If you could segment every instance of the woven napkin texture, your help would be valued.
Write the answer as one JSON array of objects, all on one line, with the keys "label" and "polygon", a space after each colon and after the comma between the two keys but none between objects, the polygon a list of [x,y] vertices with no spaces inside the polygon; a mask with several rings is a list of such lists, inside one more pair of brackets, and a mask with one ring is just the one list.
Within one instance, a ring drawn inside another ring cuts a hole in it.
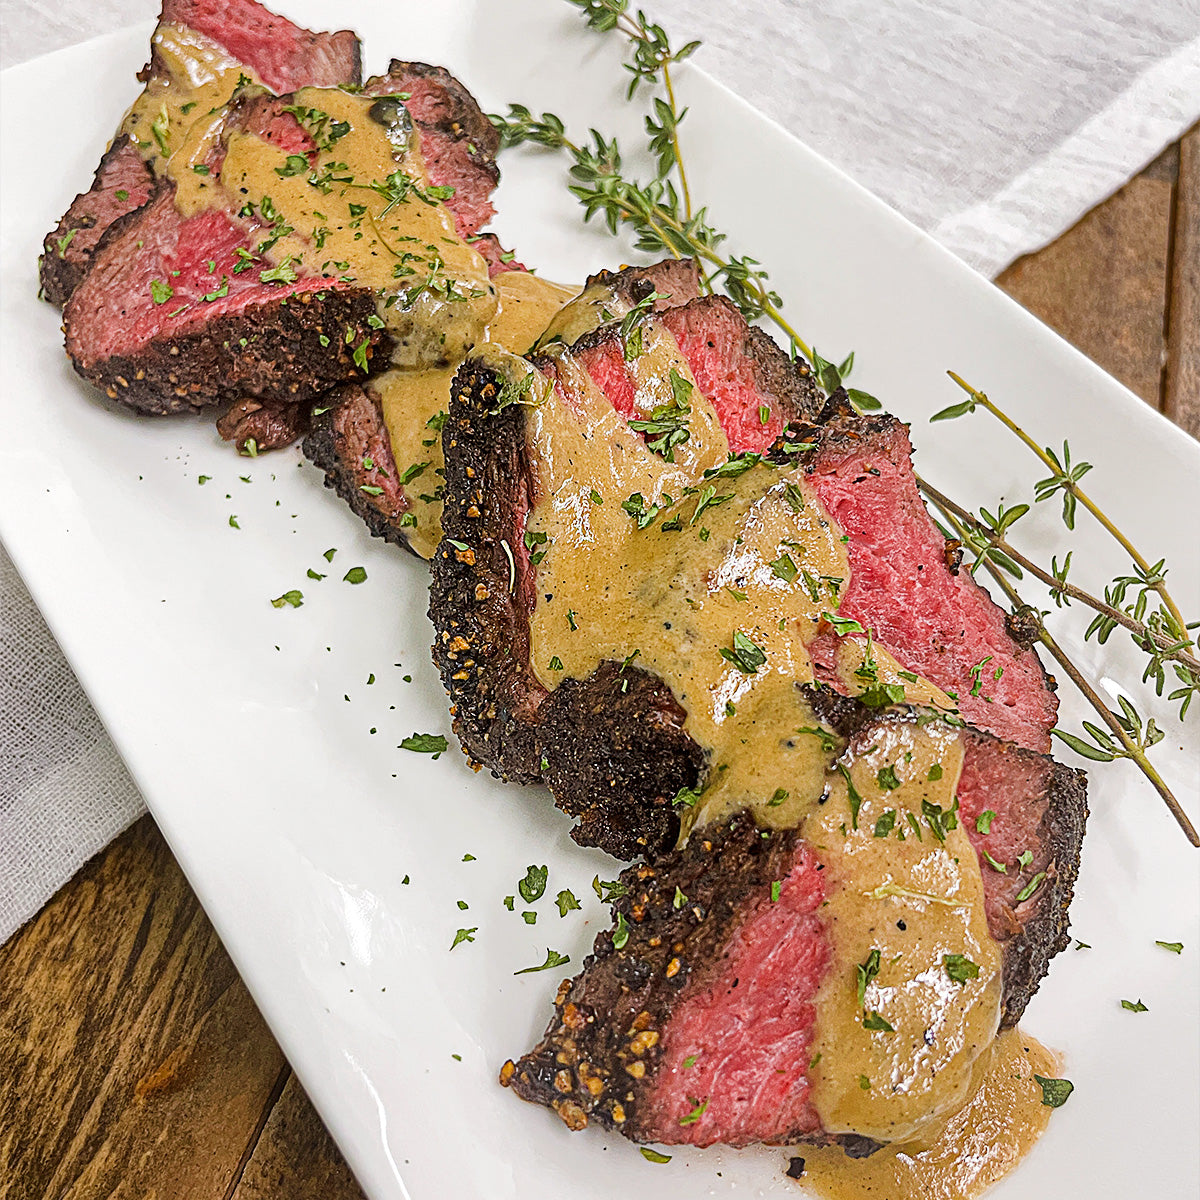
[{"label": "woven napkin texture", "polygon": [[[832,0],[643,0],[676,41],[704,40],[694,61],[886,200],[974,267],[991,275],[1016,257],[1051,240],[1143,166],[1200,116],[1200,1],[1192,0]],[[0,551],[0,941],[32,915],[66,879],[142,810],[137,790],[6,556]],[[6,66],[155,15],[155,0],[0,0],[0,65]],[[370,46],[369,63],[404,48]],[[331,4],[330,27],[350,18]],[[310,4],[302,17],[320,20]]]}]

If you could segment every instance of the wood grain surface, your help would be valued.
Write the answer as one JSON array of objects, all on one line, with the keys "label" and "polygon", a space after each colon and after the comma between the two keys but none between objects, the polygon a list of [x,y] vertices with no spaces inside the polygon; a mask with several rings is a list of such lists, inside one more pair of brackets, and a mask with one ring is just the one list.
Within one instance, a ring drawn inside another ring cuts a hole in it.
[{"label": "wood grain surface", "polygon": [[[193,1200],[353,1200],[362,1194],[274,1041],[150,817],[144,817],[64,887],[38,917],[0,948],[0,1192],[4,1200]],[[1200,437],[1200,130],[1194,130],[1049,247],[1014,263],[996,282],[1152,405]]]}]

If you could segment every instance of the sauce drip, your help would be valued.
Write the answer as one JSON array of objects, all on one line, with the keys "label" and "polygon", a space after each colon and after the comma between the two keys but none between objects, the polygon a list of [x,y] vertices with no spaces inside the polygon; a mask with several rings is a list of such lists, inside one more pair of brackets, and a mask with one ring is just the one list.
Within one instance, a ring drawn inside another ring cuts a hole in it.
[{"label": "sauce drip", "polygon": [[186,26],[168,24],[157,27],[152,39],[153,51],[160,68],[128,111],[120,127],[146,159],[160,158],[165,162],[179,149],[192,126],[199,121],[208,125],[241,84],[261,82],[251,68],[237,61],[220,45],[203,34]]},{"label": "sauce drip", "polygon": [[848,1159],[839,1148],[802,1149],[806,1167],[801,1182],[806,1191],[828,1200],[972,1200],[1013,1170],[1045,1130],[1052,1110],[1042,1103],[1040,1087],[1033,1076],[1053,1077],[1058,1073],[1056,1055],[1017,1029],[1000,1034],[977,1063],[969,1099],[913,1143],[886,1147],[865,1159]]},{"label": "sauce drip", "polygon": [[[409,370],[393,369],[372,380],[369,385],[379,396],[395,463],[401,474],[419,467],[421,486],[405,486],[411,506],[405,516],[413,522],[404,526],[410,547],[423,558],[431,558],[441,538],[441,482],[444,471],[444,458],[438,428],[448,406],[450,386],[458,363],[440,368]],[[498,298],[497,311],[484,332],[484,341],[519,355],[529,349],[556,311],[575,294],[575,290],[524,272],[505,272],[495,280]]]}]

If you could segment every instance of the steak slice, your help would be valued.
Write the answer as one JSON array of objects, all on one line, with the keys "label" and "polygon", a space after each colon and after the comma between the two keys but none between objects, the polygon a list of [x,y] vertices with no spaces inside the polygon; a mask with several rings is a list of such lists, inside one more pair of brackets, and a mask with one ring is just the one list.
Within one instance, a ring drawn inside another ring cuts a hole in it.
[{"label": "steak slice", "polygon": [[[606,672],[547,693],[530,666],[530,615],[537,600],[535,574],[524,538],[535,489],[523,404],[495,407],[506,383],[496,365],[469,358],[455,379],[443,442],[446,464],[443,542],[434,556],[430,613],[436,628],[434,655],[451,699],[456,731],[469,758],[513,782],[546,781],[560,807],[582,819],[573,836],[583,844],[596,844],[623,858],[672,843],[678,826],[669,802],[680,786],[695,786],[703,753],[682,730],[684,712],[658,678],[629,666],[620,679],[622,703],[612,706],[613,682]],[[700,387],[728,417],[728,436],[733,450],[761,451],[792,421],[814,418],[822,399],[811,378],[760,331],[750,328],[726,299],[708,295],[652,316],[672,334]],[[579,336],[564,352],[584,368],[621,412],[632,414],[634,390],[615,323]],[[532,358],[537,373],[552,384],[564,377],[558,354]]]},{"label": "steak slice", "polygon": [[[813,1047],[820,990],[834,964],[830,933],[822,918],[830,887],[819,851],[796,829],[764,830],[745,812],[725,822],[694,831],[686,847],[622,872],[613,911],[616,927],[598,934],[580,975],[559,987],[553,1017],[541,1043],[516,1063],[506,1063],[500,1080],[524,1099],[553,1108],[572,1130],[594,1119],[634,1140],[697,1145],[841,1141],[850,1155],[869,1153],[877,1144],[860,1136],[829,1137],[812,1102]],[[1054,954],[1066,945],[1067,908],[1075,879],[1086,812],[1082,776],[1038,755],[970,728],[962,730],[966,763],[958,792],[964,826],[971,832],[979,803],[995,810],[990,835],[971,835],[976,848],[1022,845],[1034,855],[1024,879],[1044,879],[1025,902],[1012,904],[1016,878],[982,865],[989,932],[1002,948],[1002,1029],[1015,1024]],[[847,741],[850,752],[877,734],[882,723],[912,719],[912,710],[877,711],[819,688],[807,688],[808,699]],[[914,911],[890,901],[913,922]]]},{"label": "steak slice", "polygon": [[[1048,754],[1038,753],[968,725],[962,728],[964,751],[963,767],[956,792],[962,822],[981,861],[989,931],[1004,950],[1004,1027],[1015,1026],[1048,969],[1050,960],[1069,945],[1067,914],[1077,876],[1087,816],[1086,773],[1055,762]],[[857,700],[839,694],[825,685],[805,686],[804,694],[824,723],[849,742],[860,742],[879,726],[880,715]],[[1002,873],[985,858],[1007,868]],[[994,815],[980,823],[979,818],[988,811]],[[892,719],[899,710],[887,710]]]},{"label": "steak slice", "polygon": [[[175,202],[173,181],[161,181],[152,201],[111,228],[94,255],[92,269],[66,308],[67,349],[79,373],[121,400],[149,412],[168,412],[251,397],[261,402],[297,403],[391,363],[438,366],[455,360],[494,306],[482,259],[460,243],[429,242],[430,230],[453,229],[449,212],[443,225],[439,201],[401,168],[395,147],[408,118],[398,101],[352,97],[335,90],[306,90],[282,99],[248,87],[229,105],[205,152],[207,173],[189,184],[204,206],[186,216]],[[280,167],[261,176],[270,191],[294,175],[295,230],[263,192],[260,205],[242,202],[246,188],[240,175],[226,183],[223,172],[244,170],[247,158],[228,168],[228,154],[255,141],[278,152]],[[370,203],[391,216],[386,236],[373,217],[366,242],[349,237]],[[360,182],[334,159],[345,150],[347,132],[361,139]],[[426,233],[402,254],[386,238],[404,236],[404,218]],[[370,193],[397,189],[406,187],[387,204]],[[319,105],[348,118],[337,127]],[[308,216],[328,222],[319,238]],[[325,246],[330,226],[344,240]],[[355,261],[339,265],[333,245]],[[270,249],[283,236],[288,251]]]},{"label": "steak slice", "polygon": [[89,190],[77,196],[57,225],[45,238],[39,269],[42,296],[52,304],[61,308],[78,285],[87,269],[96,246],[104,232],[120,217],[141,207],[146,201],[154,187],[154,174],[127,135],[120,133],[102,157]]},{"label": "steak slice", "polygon": [[[533,465],[538,451],[527,442],[525,409],[518,405],[492,411],[504,383],[493,368],[469,362],[456,383],[447,430],[445,535],[471,550],[469,556],[444,542],[435,558],[431,611],[437,630],[435,657],[452,700],[456,730],[468,757],[508,780],[548,783],[559,806],[582,821],[574,836],[625,858],[671,846],[678,829],[669,802],[680,786],[695,787],[704,778],[704,754],[682,730],[686,715],[659,680],[630,667],[622,677],[622,704],[612,705],[612,682],[604,672],[547,691],[529,664],[531,614],[542,599],[524,538],[536,488]],[[952,694],[966,719],[1028,749],[1046,751],[1056,709],[1052,686],[1035,653],[1012,638],[1003,613],[967,573],[961,574],[916,491],[906,427],[888,414],[859,416],[841,391],[823,402],[813,383],[759,331],[738,334],[739,318],[728,302],[708,298],[659,317],[675,336],[702,390],[711,397],[733,451],[761,451],[765,440],[776,437],[767,457],[803,468],[819,499],[846,535],[851,579],[837,613],[858,623],[906,669]],[[570,350],[618,413],[632,415],[635,391],[611,326],[582,336]],[[817,678],[832,682],[839,643],[864,640],[827,627],[809,648]],[[564,374],[551,359],[534,358],[535,367],[558,380]],[[654,729],[654,742],[642,742],[644,729]]]},{"label": "steak slice", "polygon": [[[412,509],[414,495],[397,470],[378,392],[370,383],[347,385],[322,398],[302,447],[306,455],[324,474],[325,485],[335,491],[365,523],[372,535],[413,550],[403,518]],[[618,272],[602,272],[587,279],[580,300],[569,302],[568,309],[588,305],[592,313],[600,296],[613,312],[623,312],[656,291],[679,305],[696,297],[699,277],[693,261],[670,259],[648,267],[628,267]],[[439,438],[428,448],[431,466],[414,484],[419,494],[430,490],[429,476],[441,477],[444,464]],[[476,247],[481,249],[491,235],[482,235]]]},{"label": "steak slice", "polygon": [[[495,235],[476,232],[495,214],[489,197],[500,179],[495,160],[499,136],[469,91],[443,67],[393,59],[386,73],[367,80],[362,92],[372,96],[405,95],[404,106],[419,133],[421,153],[431,184],[454,189],[444,204],[453,213],[458,234],[471,242],[488,263],[490,276],[525,268],[504,251]],[[344,467],[338,455],[360,439],[348,429],[363,430],[372,419],[378,426],[371,437],[387,438],[378,404],[360,387],[349,385],[324,396],[319,407],[326,413],[346,404],[345,430],[334,428],[334,418],[322,422],[318,413],[311,456],[326,472],[327,484],[338,490],[374,534],[405,547],[408,540],[396,524],[407,507],[401,492],[391,496],[360,491],[362,487],[392,489],[389,479],[376,471],[364,476],[360,456]],[[244,452],[252,439],[255,452],[283,447],[309,431],[309,414],[305,405],[241,398],[217,421],[218,432]]]},{"label": "steak slice", "polygon": [[490,198],[501,177],[495,161],[500,136],[467,88],[444,68],[423,63],[392,59],[387,74],[370,79],[364,87],[364,94],[378,96],[404,93],[403,104],[420,133],[420,151],[431,183],[455,189],[447,204],[454,213],[459,235],[465,239],[475,236],[496,214]]},{"label": "steak slice", "polygon": [[[392,339],[372,325],[377,307],[368,289],[350,288],[319,276],[301,276],[291,282],[264,282],[262,274],[274,269],[270,261],[254,254],[252,270],[237,271],[265,227],[212,208],[183,220],[174,205],[174,185],[162,180],[148,204],[112,224],[95,252],[88,272],[65,308],[66,348],[78,373],[117,400],[151,414],[184,411],[248,396],[287,402],[304,401],[366,371],[354,363],[355,348],[367,365],[377,353],[386,358]],[[170,289],[164,302],[157,300],[153,285]]]},{"label": "steak slice", "polygon": [[[832,398],[815,426],[792,429],[790,437],[818,443],[802,460],[821,502],[848,537],[851,577],[837,614],[857,621],[908,670],[927,679],[952,695],[964,719],[1003,738],[1045,754],[1058,708],[1052,684],[1035,652],[1014,640],[1004,614],[969,572],[959,571],[953,559],[947,560],[947,543],[926,510],[917,488],[907,427],[888,413],[857,415],[841,391]],[[831,660],[836,640],[830,633],[812,649],[818,662]]]},{"label": "steak slice", "polygon": [[[360,48],[353,32],[315,33],[290,23],[253,0],[164,0],[148,66],[138,76],[149,87],[190,88],[190,79],[179,75],[160,47],[158,39],[165,26],[194,31],[250,69],[273,90],[287,93],[303,86],[332,86],[360,81]],[[116,219],[146,203],[162,165],[156,141],[147,134],[144,139],[135,138],[136,123],[128,116],[99,164],[91,188],[77,197],[57,226],[45,239],[40,271],[42,294],[61,308],[83,277],[100,237]],[[204,74],[200,52],[194,49],[193,67]]]}]

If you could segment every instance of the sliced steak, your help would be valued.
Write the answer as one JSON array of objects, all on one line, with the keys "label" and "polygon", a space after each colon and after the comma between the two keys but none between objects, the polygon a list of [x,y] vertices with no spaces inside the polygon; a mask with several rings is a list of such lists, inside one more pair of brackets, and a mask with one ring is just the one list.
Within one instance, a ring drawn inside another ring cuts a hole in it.
[{"label": "sliced steak", "polygon": [[[324,483],[342,497],[375,536],[412,550],[403,517],[412,509],[413,498],[397,470],[379,396],[370,384],[344,386],[322,398],[313,415],[312,428],[304,440],[303,451],[324,474]],[[697,295],[698,275],[694,261],[672,259],[647,267],[629,267],[617,272],[602,272],[588,279],[581,294],[593,311],[600,295],[613,311],[622,312],[656,291],[670,298],[659,303],[684,303]],[[412,484],[419,489],[417,495],[432,491],[428,478],[444,469],[439,440],[428,448],[432,468]],[[475,245],[482,250],[492,236],[484,234]],[[505,269],[524,270],[520,265],[500,264]],[[492,239],[497,253],[500,244]],[[447,391],[446,406],[451,402]]]},{"label": "sliced steak", "polygon": [[[1047,752],[1058,706],[1053,687],[1036,653],[1012,638],[1005,615],[971,574],[947,559],[946,541],[926,511],[915,482],[907,427],[887,413],[858,416],[841,392],[833,397],[815,426],[792,430],[791,437],[818,443],[802,461],[822,503],[849,538],[851,580],[838,609],[839,615],[857,621],[908,670],[927,679],[952,695],[960,712],[970,723],[1030,749]],[[818,660],[831,656],[834,639],[831,634],[813,650]]]},{"label": "sliced steak", "polygon": [[[442,444],[446,456],[444,540],[434,558],[430,613],[437,631],[434,655],[451,698],[457,734],[469,758],[514,782],[547,781],[561,807],[582,819],[573,836],[585,844],[597,844],[623,857],[669,845],[678,826],[668,803],[681,785],[693,786],[704,754],[682,731],[683,710],[659,680],[633,667],[622,673],[622,704],[611,705],[612,682],[605,673],[547,692],[530,667],[529,618],[537,599],[535,574],[523,536],[535,489],[522,404],[495,409],[505,382],[492,365],[469,359],[456,378]],[[727,299],[709,295],[652,316],[671,332],[703,392],[730,413],[728,434],[733,450],[762,451],[790,421],[816,417],[822,398],[811,379],[760,331],[749,328]],[[633,389],[616,325],[609,324],[580,336],[567,351],[622,412],[633,413]],[[562,377],[558,356],[543,355],[532,360],[540,376],[554,383]],[[641,828],[633,817],[645,813]]]},{"label": "sliced steak", "polygon": [[[163,180],[149,203],[112,224],[94,254],[90,269],[65,308],[66,348],[78,373],[115,399],[150,413],[178,412],[249,396],[285,402],[302,402],[366,371],[376,354],[386,358],[392,342],[384,331],[374,327],[376,307],[372,293],[317,276],[300,276],[292,282],[267,282],[261,277],[274,266],[253,251],[264,226],[212,208],[184,220],[175,207],[173,185]],[[252,269],[237,270],[246,264],[239,251],[252,255]],[[354,361],[359,346],[364,368]]]},{"label": "sliced steak", "polygon": [[[251,68],[272,91],[284,94],[305,86],[330,87],[361,81],[361,48],[357,36],[347,29],[331,33],[310,31],[267,9],[255,0],[163,0],[159,24],[182,26],[197,31],[228,51],[233,58]],[[160,74],[166,67],[152,57],[150,74]]]},{"label": "sliced steak", "polygon": [[[685,714],[659,680],[628,670],[622,705],[611,704],[611,683],[603,673],[547,691],[529,664],[531,613],[542,600],[524,539],[536,489],[524,407],[493,410],[504,383],[493,368],[469,362],[456,381],[447,429],[445,535],[470,550],[469,558],[446,542],[435,556],[431,610],[439,638],[434,651],[453,704],[456,730],[468,756],[507,780],[548,783],[560,807],[582,820],[574,836],[623,857],[669,847],[677,827],[668,803],[680,786],[694,787],[704,776],[703,753],[683,731]],[[907,670],[953,694],[966,719],[1015,743],[1044,752],[1057,707],[1051,685],[1035,653],[1013,639],[1002,612],[966,572],[960,573],[916,492],[906,428],[889,415],[859,416],[840,392],[825,402],[810,379],[757,330],[748,331],[728,301],[707,298],[658,317],[674,336],[701,390],[711,398],[733,452],[761,452],[803,468],[822,503],[847,536],[851,578],[838,615],[857,622]],[[633,416],[635,390],[613,325],[579,337],[569,352],[618,412]],[[810,647],[817,677],[832,682],[840,638],[828,626]],[[558,382],[564,374],[553,358],[534,358],[535,367]],[[647,727],[658,731],[639,762],[636,750]]]},{"label": "sliced steak", "polygon": [[[360,51],[357,37],[352,32],[315,33],[297,26],[252,0],[164,0],[149,65],[138,76],[149,87],[159,85],[188,89],[191,82],[161,50],[158,34],[166,27],[197,32],[256,73],[270,88],[285,93],[303,86],[332,86],[360,81]],[[55,229],[46,237],[39,275],[44,298],[61,307],[78,284],[104,231],[119,217],[140,207],[149,197],[162,165],[158,144],[148,135],[135,141],[132,120],[128,117],[97,168],[91,189],[77,197]],[[201,61],[197,59],[199,74],[205,74]]]},{"label": "sliced steak", "polygon": [[420,133],[420,152],[431,183],[455,189],[447,204],[454,213],[459,235],[465,239],[475,236],[496,214],[490,198],[501,177],[494,159],[499,148],[499,135],[466,87],[443,68],[423,63],[392,59],[387,74],[371,78],[364,87],[364,94],[375,96],[402,94],[404,105]]},{"label": "sliced steak", "polygon": [[42,296],[57,307],[64,305],[83,277],[97,243],[114,220],[144,205],[154,186],[154,174],[126,134],[117,137],[101,159],[90,189],[76,198],[53,231],[45,239],[39,267]]},{"label": "sliced steak", "polygon": [[369,384],[344,386],[325,395],[315,407],[311,427],[303,441],[303,452],[324,474],[324,484],[336,492],[364,522],[371,534],[406,549],[410,547],[400,519],[412,506],[397,469],[379,397]]},{"label": "sliced steak", "polygon": [[[553,1017],[541,1043],[518,1062],[506,1064],[500,1079],[526,1100],[552,1107],[572,1130],[594,1120],[635,1140],[695,1145],[842,1141],[849,1154],[869,1153],[876,1144],[862,1137],[829,1138],[811,1099],[812,1054],[821,988],[833,964],[830,936],[823,917],[831,883],[823,871],[822,852],[803,841],[803,830],[762,830],[746,813],[694,832],[685,848],[622,872],[613,930],[600,932],[579,976],[559,988]],[[1086,809],[1082,777],[1040,756],[978,731],[963,729],[965,768],[959,790],[963,823],[971,831],[981,802],[995,812],[989,836],[971,837],[977,848],[1009,846],[1001,861],[1014,869],[1017,844],[1034,855],[1022,878],[1030,882],[1046,872],[1028,900],[1012,905],[1016,878],[982,865],[989,931],[1002,948],[1002,1027],[1014,1026],[1053,955],[1064,947],[1068,905],[1077,870]],[[812,687],[808,697],[848,744],[842,756],[878,733],[882,722],[913,719],[911,711],[879,711]]]},{"label": "sliced steak", "polygon": [[[962,822],[981,861],[989,931],[1004,950],[1004,1027],[1015,1025],[1047,970],[1052,957],[1068,946],[1068,909],[1076,882],[1088,809],[1085,773],[1055,762],[1049,755],[1037,753],[967,725],[962,730],[964,757],[957,792]],[[825,723],[844,739],[862,741],[885,717],[856,700],[819,685],[804,688],[806,698]]]}]

